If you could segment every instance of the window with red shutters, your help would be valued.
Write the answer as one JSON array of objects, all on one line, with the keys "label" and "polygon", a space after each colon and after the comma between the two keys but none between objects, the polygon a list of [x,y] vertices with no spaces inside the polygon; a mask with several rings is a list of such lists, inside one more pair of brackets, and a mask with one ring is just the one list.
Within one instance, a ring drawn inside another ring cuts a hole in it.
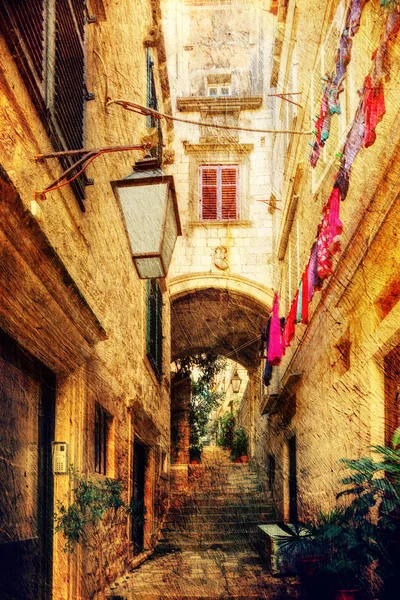
[{"label": "window with red shutters", "polygon": [[200,167],[200,218],[203,220],[237,220],[239,217],[238,202],[238,165],[208,165]]}]

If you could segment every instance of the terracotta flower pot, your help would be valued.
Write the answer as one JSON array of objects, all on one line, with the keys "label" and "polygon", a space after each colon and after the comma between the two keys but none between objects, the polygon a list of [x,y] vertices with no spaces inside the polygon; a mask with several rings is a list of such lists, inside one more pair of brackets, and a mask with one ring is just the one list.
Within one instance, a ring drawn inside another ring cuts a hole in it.
[{"label": "terracotta flower pot", "polygon": [[317,556],[312,556],[299,559],[299,563],[301,568],[301,573],[305,578],[313,577],[318,571],[321,565],[321,557]]},{"label": "terracotta flower pot", "polygon": [[249,459],[250,458],[246,455],[242,455],[244,456],[241,456],[241,462],[244,463],[248,463]]},{"label": "terracotta flower pot", "polygon": [[355,589],[349,590],[344,590],[337,590],[334,595],[334,600],[356,600],[358,595],[359,590]]}]

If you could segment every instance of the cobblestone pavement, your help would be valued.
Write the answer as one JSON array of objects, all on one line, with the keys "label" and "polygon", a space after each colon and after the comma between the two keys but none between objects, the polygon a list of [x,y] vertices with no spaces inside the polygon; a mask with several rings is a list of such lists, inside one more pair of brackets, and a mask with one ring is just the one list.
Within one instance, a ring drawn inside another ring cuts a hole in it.
[{"label": "cobblestone pavement", "polygon": [[284,600],[298,597],[298,586],[295,578],[279,578],[271,576],[255,550],[259,523],[275,522],[275,508],[271,496],[265,489],[257,474],[248,464],[236,465],[231,462],[227,453],[219,448],[209,447],[204,449],[202,464],[191,467],[187,489],[172,490],[170,507],[167,513],[155,553],[147,561],[115,583],[107,597],[117,600],[227,600],[231,599],[252,600]]},{"label": "cobblestone pavement", "polygon": [[204,550],[171,552],[164,555],[155,554],[139,568],[128,574],[128,579],[122,580],[109,597],[115,600],[209,600],[213,599],[226,600],[234,599],[249,600],[284,600],[299,597],[296,578],[279,578],[271,576],[261,562],[258,554],[250,549],[232,549],[228,551],[217,548],[209,548]]}]

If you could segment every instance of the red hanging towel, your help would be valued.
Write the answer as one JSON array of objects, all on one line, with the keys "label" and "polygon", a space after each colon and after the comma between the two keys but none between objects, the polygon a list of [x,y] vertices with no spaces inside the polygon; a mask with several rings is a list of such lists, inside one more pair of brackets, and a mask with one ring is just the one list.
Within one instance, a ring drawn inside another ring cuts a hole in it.
[{"label": "red hanging towel", "polygon": [[308,318],[309,314],[308,313],[309,297],[308,293],[309,289],[309,283],[308,278],[309,280],[308,272],[309,274],[309,269],[308,265],[307,265],[302,277],[302,314],[301,323],[308,324]]},{"label": "red hanging towel", "polygon": [[366,148],[372,145],[376,139],[375,129],[382,119],[385,113],[384,88],[382,83],[380,83],[374,87],[371,80],[371,76],[369,74],[365,79],[364,85],[365,89],[364,112],[365,128],[364,141],[364,145]]},{"label": "red hanging towel", "polygon": [[298,299],[298,290],[297,290],[290,309],[287,319],[284,332],[284,340],[285,348],[290,346],[291,342],[294,337],[295,333],[295,326],[296,314]]},{"label": "red hanging towel", "polygon": [[278,295],[279,294],[275,293],[273,306],[272,311],[270,329],[270,333],[268,349],[268,360],[271,364],[275,366],[280,364],[282,356],[282,346],[281,325],[279,317],[279,304]]}]

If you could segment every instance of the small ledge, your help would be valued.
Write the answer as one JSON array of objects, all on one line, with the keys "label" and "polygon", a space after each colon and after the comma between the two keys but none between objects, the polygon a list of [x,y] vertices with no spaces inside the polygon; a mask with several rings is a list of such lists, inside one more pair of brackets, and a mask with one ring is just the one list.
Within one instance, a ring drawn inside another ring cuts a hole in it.
[{"label": "small ledge", "polygon": [[191,221],[186,225],[190,228],[199,227],[232,227],[249,227],[253,226],[253,222],[249,220],[234,220],[230,221],[218,220],[210,220],[208,221]]},{"label": "small ledge", "polygon": [[263,100],[262,96],[228,96],[224,97],[185,97],[177,98],[177,109],[182,112],[198,112],[206,110],[212,112],[221,112],[243,110],[253,110],[261,108]]},{"label": "small ledge", "polygon": [[184,150],[186,154],[193,155],[203,155],[209,153],[216,153],[220,152],[226,154],[228,152],[237,156],[238,155],[250,154],[254,149],[254,144],[241,144],[231,141],[224,143],[219,142],[213,143],[209,143],[191,144],[187,142],[183,142]]}]

